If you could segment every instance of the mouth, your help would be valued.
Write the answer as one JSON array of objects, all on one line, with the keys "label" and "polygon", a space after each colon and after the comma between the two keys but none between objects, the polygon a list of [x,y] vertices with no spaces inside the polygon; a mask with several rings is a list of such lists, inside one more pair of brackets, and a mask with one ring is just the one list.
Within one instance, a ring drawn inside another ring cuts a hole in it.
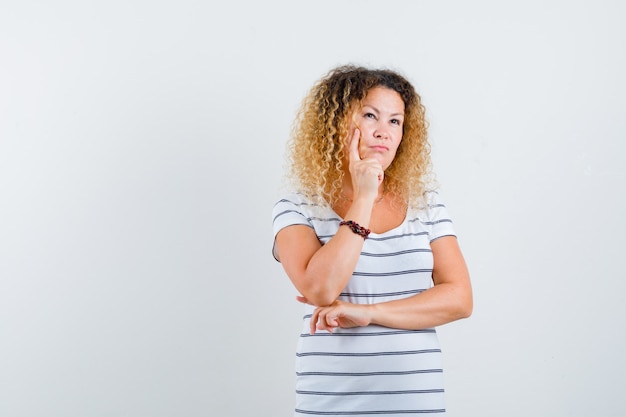
[{"label": "mouth", "polygon": [[375,151],[380,152],[388,151],[389,149],[389,148],[383,145],[374,145],[376,146],[372,146],[369,148]]}]

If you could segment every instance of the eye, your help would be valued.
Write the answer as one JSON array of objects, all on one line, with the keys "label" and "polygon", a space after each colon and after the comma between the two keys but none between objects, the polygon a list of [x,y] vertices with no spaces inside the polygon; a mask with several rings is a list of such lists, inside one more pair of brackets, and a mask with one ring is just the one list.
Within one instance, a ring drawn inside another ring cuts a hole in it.
[{"label": "eye", "polygon": [[375,119],[376,117],[373,113],[369,112],[366,112],[364,115],[365,118]]},{"label": "eye", "polygon": [[391,119],[390,123],[395,124],[399,126],[402,125],[402,121],[398,119]]}]

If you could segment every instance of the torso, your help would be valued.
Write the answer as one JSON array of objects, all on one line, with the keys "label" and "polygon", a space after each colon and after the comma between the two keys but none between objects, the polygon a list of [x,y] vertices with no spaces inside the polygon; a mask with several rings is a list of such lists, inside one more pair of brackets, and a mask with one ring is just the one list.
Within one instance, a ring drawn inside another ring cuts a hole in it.
[{"label": "torso", "polygon": [[[315,415],[344,415],[361,411],[360,415],[445,415],[442,359],[436,329],[406,330],[373,325],[351,328],[338,328],[332,333],[320,331],[310,335],[310,317],[316,307],[306,304],[296,354],[296,416]],[[357,304],[374,304],[403,299],[425,291],[432,286],[433,259],[430,242],[440,237],[454,234],[447,212],[435,195],[428,197],[428,208],[401,210],[386,197],[373,207],[372,221],[368,226],[373,233],[364,241],[360,256],[351,278],[339,296],[341,301]],[[291,194],[280,200],[273,210],[275,232],[291,225],[305,225],[313,229],[322,245],[327,244],[335,235],[350,205],[347,200],[331,208],[317,203],[300,194]]]}]

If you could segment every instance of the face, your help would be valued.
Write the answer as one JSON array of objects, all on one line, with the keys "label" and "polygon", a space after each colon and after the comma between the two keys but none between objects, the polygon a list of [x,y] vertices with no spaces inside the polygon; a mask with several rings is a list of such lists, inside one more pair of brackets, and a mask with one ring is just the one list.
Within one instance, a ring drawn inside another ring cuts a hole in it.
[{"label": "face", "polygon": [[405,106],[401,97],[396,91],[383,87],[373,87],[362,102],[362,107],[356,112],[354,120],[361,133],[359,148],[359,153],[362,159],[367,158],[376,158],[384,169],[388,168],[394,159],[399,145],[402,139]]}]

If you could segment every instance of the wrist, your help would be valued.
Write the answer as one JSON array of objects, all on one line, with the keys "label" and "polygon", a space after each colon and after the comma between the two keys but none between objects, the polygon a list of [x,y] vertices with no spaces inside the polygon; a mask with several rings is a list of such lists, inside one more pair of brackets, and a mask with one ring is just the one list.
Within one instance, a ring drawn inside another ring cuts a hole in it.
[{"label": "wrist", "polygon": [[352,232],[360,236],[364,239],[366,239],[370,233],[371,231],[368,229],[351,220],[345,220],[347,221],[342,221],[340,222],[340,226],[346,226],[350,228]]},{"label": "wrist", "polygon": [[360,193],[351,201],[354,205],[354,203],[363,204],[368,206],[373,205],[378,198],[378,193]]},{"label": "wrist", "polygon": [[376,319],[378,312],[378,304],[366,304],[366,309],[367,325],[376,325],[377,323]]}]

